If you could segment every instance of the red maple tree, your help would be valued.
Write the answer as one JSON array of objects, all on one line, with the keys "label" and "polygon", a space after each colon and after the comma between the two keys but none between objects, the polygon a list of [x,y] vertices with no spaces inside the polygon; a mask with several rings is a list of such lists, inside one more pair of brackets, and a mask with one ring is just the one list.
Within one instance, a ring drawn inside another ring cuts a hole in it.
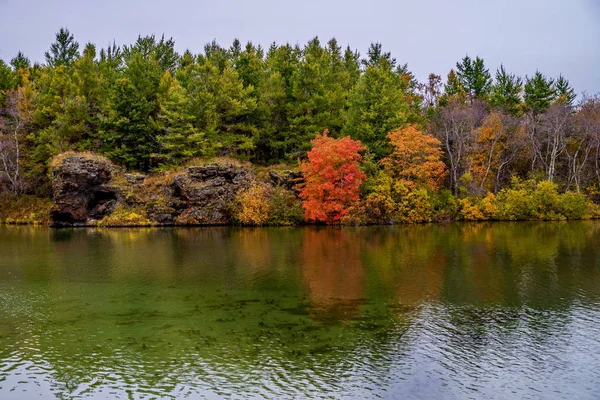
[{"label": "red maple tree", "polygon": [[328,224],[336,224],[347,213],[350,206],[359,199],[359,187],[366,177],[359,167],[362,157],[359,152],[365,149],[361,142],[347,137],[339,139],[332,138],[327,135],[328,131],[324,130],[323,134],[317,136],[312,142],[312,148],[308,153],[308,162],[301,163],[301,169],[304,174],[305,182],[300,189],[300,195],[305,212],[305,220],[309,222],[322,222]]}]

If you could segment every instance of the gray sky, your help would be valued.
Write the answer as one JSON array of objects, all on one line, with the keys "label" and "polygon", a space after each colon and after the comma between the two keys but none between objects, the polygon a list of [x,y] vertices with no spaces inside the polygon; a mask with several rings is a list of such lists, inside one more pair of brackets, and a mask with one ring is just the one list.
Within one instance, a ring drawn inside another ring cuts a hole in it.
[{"label": "gray sky", "polygon": [[130,44],[141,34],[163,34],[173,37],[180,52],[188,48],[195,53],[202,51],[204,44],[214,39],[227,48],[235,37],[266,46],[273,41],[305,44],[311,37],[318,36],[324,42],[334,36],[342,46],[349,44],[364,54],[371,41],[378,41],[401,63],[406,62],[419,80],[424,80],[429,72],[434,72],[443,76],[466,54],[483,57],[492,74],[502,62],[508,71],[522,76],[531,75],[538,69],[548,76],[565,75],[578,93],[586,91],[590,94],[600,92],[600,0],[396,0],[310,0],[288,1],[264,0],[172,0],[96,1],[74,0],[62,1],[0,0],[0,58],[9,61],[20,49],[32,60],[42,62],[56,31],[63,26],[70,30],[82,47],[87,41],[103,48],[114,39],[119,44]]}]

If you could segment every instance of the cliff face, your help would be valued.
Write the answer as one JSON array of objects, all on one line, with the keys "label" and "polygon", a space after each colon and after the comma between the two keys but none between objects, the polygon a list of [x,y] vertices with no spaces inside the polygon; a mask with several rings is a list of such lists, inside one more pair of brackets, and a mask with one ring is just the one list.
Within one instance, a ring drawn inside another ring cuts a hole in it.
[{"label": "cliff face", "polygon": [[[52,226],[97,226],[166,225],[224,225],[232,222],[232,205],[238,192],[250,186],[258,180],[252,167],[241,166],[230,162],[215,162],[200,166],[191,166],[174,173],[166,173],[149,176],[137,174],[128,174],[102,157],[77,154],[65,156],[57,162],[52,172],[53,182],[54,203],[51,212]],[[270,182],[292,192],[301,177],[298,173],[270,171],[267,178]]]},{"label": "cliff face", "polygon": [[112,213],[115,209],[122,196],[119,189],[109,184],[116,170],[107,160],[80,155],[74,155],[65,158],[52,172],[54,205],[49,213],[54,226],[80,226],[91,225],[96,221]]}]

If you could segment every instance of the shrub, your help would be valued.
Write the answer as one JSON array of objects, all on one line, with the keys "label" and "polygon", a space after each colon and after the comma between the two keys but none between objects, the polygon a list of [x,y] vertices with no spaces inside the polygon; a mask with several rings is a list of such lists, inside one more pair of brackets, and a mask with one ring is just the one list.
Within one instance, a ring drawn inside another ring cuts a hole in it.
[{"label": "shrub", "polygon": [[460,208],[460,218],[467,221],[481,221],[493,219],[496,215],[496,199],[493,193],[488,193],[487,196],[482,199],[476,198],[466,198],[459,200]]},{"label": "shrub", "polygon": [[275,186],[271,191],[270,206],[270,216],[268,220],[268,224],[273,225],[296,225],[302,222],[304,211],[300,200],[296,197],[294,193],[279,186]]},{"label": "shrub", "polygon": [[427,190],[420,188],[422,189],[417,189],[410,192],[403,197],[398,208],[398,213],[400,222],[405,223],[417,223],[430,222],[433,220],[434,212],[430,202],[429,196]]},{"label": "shrub", "polygon": [[131,208],[120,204],[113,213],[105,217],[97,223],[98,226],[107,227],[130,227],[151,226],[152,222],[148,219],[145,210],[138,208]]},{"label": "shrub", "polygon": [[584,195],[580,193],[568,192],[561,195],[560,196],[559,206],[561,214],[565,216],[568,219],[581,219],[590,218],[592,208],[590,203]]},{"label": "shrub", "polygon": [[271,204],[270,205],[271,187],[265,184],[255,184],[247,188],[239,191],[235,200],[236,205],[235,206],[234,216],[237,221],[245,225],[262,225],[266,224],[270,216]]}]

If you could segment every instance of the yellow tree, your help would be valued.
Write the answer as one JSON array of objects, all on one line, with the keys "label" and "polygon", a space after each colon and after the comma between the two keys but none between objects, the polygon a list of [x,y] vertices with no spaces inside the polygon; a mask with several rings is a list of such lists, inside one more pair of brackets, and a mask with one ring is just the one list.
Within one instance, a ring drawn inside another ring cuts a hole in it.
[{"label": "yellow tree", "polygon": [[442,159],[441,142],[436,138],[419,130],[416,126],[411,124],[404,128],[400,128],[387,135],[394,149],[392,153],[381,161],[386,173],[393,178],[400,180],[409,190],[420,188],[437,191],[442,185],[447,173],[446,167]]}]

